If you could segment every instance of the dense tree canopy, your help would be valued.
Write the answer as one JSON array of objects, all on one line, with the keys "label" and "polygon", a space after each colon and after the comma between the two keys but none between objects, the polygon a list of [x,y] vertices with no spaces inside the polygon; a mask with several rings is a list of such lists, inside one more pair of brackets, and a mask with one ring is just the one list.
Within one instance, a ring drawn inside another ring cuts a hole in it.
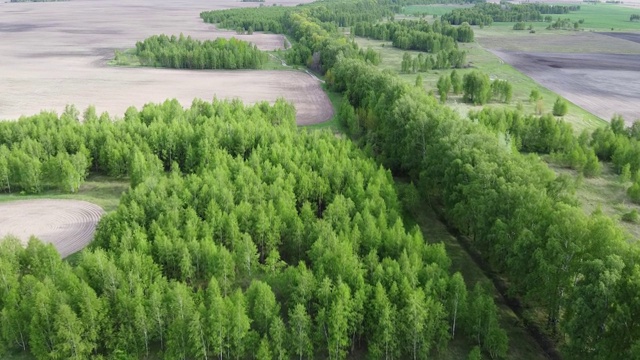
[{"label": "dense tree canopy", "polygon": [[200,41],[185,37],[181,33],[179,37],[162,35],[151,37],[136,43],[136,55],[140,60],[141,64],[150,66],[191,69],[259,69],[267,60],[269,56],[250,43],[233,38],[229,39],[219,38],[213,40]]},{"label": "dense tree canopy", "polygon": [[[12,148],[19,136],[40,134],[42,139],[72,130],[77,138],[67,146],[100,143],[95,149],[118,148],[132,179],[132,188],[124,194],[117,210],[101,219],[93,244],[71,265],[61,260],[54,249],[32,238],[25,250],[12,238],[0,243],[0,300],[1,348],[30,352],[38,358],[84,358],[104,354],[140,357],[159,350],[166,359],[229,357],[243,359],[256,355],[283,358],[313,355],[341,360],[357,348],[394,358],[423,357],[447,343],[459,326],[468,335],[480,331],[479,344],[501,357],[507,338],[495,344],[483,339],[486,331],[504,333],[495,322],[474,329],[477,313],[467,312],[467,294],[459,275],[449,276],[449,261],[441,244],[428,246],[418,229],[405,230],[390,172],[379,167],[351,144],[326,132],[297,131],[292,106],[279,100],[273,107],[263,103],[246,108],[239,101],[209,103],[197,100],[185,111],[176,101],[147,105],[140,111],[130,108],[123,120],[93,119],[90,110],[84,123],[63,120],[47,113],[4,126],[3,139]],[[95,169],[111,163],[112,152],[96,156]],[[468,297],[482,303],[493,303],[487,294]],[[495,318],[496,309],[488,306],[485,317]]]},{"label": "dense tree canopy", "polygon": [[466,22],[472,25],[491,25],[492,22],[520,22],[545,21],[543,15],[548,14],[566,14],[572,11],[576,11],[580,9],[580,5],[572,5],[568,6],[543,4],[513,4],[477,3],[474,7],[455,9],[446,14],[442,15],[441,19],[455,25],[458,25]]}]

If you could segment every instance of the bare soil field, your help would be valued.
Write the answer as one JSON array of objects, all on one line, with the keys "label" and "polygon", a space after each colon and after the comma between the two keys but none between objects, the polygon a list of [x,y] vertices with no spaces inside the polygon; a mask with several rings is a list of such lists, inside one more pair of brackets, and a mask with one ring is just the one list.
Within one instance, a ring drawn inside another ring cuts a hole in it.
[{"label": "bare soil field", "polygon": [[486,31],[478,30],[475,38],[484,48],[504,51],[541,52],[548,53],[590,53],[623,54],[640,54],[640,43],[631,39],[640,37],[640,34],[626,33],[606,33],[565,31],[559,32],[546,32],[531,34],[525,31],[521,32],[512,32],[508,34],[497,34]]},{"label": "bare soil field", "polygon": [[[255,43],[260,49],[269,50],[282,47],[284,40],[281,35],[267,34],[239,35],[205,23],[198,17],[201,11],[239,7],[257,6],[259,4],[227,0],[204,2],[195,0],[159,1],[144,0],[132,2],[121,0],[74,0],[63,2],[35,3],[0,3],[0,36],[8,41],[0,41],[0,79],[3,89],[0,95],[0,119],[12,119],[46,110],[62,111],[66,104],[74,104],[81,110],[93,104],[98,112],[106,111],[115,116],[122,116],[128,106],[140,106],[148,102],[160,102],[174,97],[187,107],[195,97],[211,101],[212,97],[225,98],[239,98],[248,103],[265,100],[272,102],[281,97],[293,102],[297,107],[299,124],[310,124],[325,121],[333,115],[331,104],[318,81],[303,72],[285,71],[194,71],[146,68],[122,68],[106,66],[107,61],[112,58],[116,49],[122,50],[134,47],[137,41],[156,34],[183,34],[199,39],[212,39],[218,36],[235,37]],[[294,5],[312,0],[280,0],[272,3]]]},{"label": "bare soil field", "polygon": [[493,34],[488,32],[477,37],[478,42],[506,62],[544,86],[604,120],[610,120],[614,114],[621,114],[629,125],[640,117],[640,34],[622,33],[571,32],[534,34]]},{"label": "bare soil field", "polygon": [[621,114],[628,124],[640,118],[640,55],[622,54],[610,54],[548,53],[513,52],[492,50],[492,52],[508,63],[549,89],[563,96],[573,103],[608,121],[615,114]]},{"label": "bare soil field", "polygon": [[[612,37],[618,39],[626,40],[640,44],[640,33],[606,33],[602,32],[604,33],[599,33],[599,34]],[[639,23],[639,27],[640,29],[640,25]]]},{"label": "bare soil field", "polygon": [[60,254],[65,257],[78,251],[87,246],[92,239],[98,222],[104,211],[98,206],[88,202],[72,200],[23,200],[0,203],[0,239],[10,234],[22,240],[25,244],[32,235],[45,242],[53,244]]}]

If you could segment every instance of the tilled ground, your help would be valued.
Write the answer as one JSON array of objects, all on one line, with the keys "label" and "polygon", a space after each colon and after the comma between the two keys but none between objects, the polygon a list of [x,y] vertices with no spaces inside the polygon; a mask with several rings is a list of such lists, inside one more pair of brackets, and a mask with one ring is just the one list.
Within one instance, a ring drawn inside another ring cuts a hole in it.
[{"label": "tilled ground", "polygon": [[99,206],[88,202],[72,200],[22,200],[0,203],[0,239],[8,235],[12,235],[18,238],[25,244],[32,235],[45,242],[53,244],[60,254],[65,257],[78,251],[87,246],[92,239],[97,224],[104,212]]},{"label": "tilled ground", "polygon": [[[286,71],[198,71],[144,68],[121,68],[107,66],[107,60],[113,57],[115,50],[133,48],[138,41],[155,34],[183,34],[199,39],[212,39],[218,36],[229,37],[233,36],[256,43],[261,49],[269,50],[281,47],[285,41],[281,35],[269,34],[238,35],[203,22],[199,16],[201,11],[238,7],[255,6],[259,4],[228,0],[205,2],[193,0],[161,1],[142,0],[133,2],[120,0],[74,0],[63,2],[35,3],[0,3],[0,36],[7,41],[0,41],[0,119],[12,119],[46,110],[62,111],[66,104],[74,104],[81,110],[94,104],[98,112],[106,111],[115,116],[122,116],[127,107],[176,98],[187,107],[195,97],[211,101],[212,97],[225,98],[239,98],[248,103],[264,100],[272,102],[282,97],[296,104],[298,124],[310,124],[324,121],[330,118],[333,112],[330,102],[317,80],[302,72]],[[283,0],[277,3],[288,5],[311,1]]]},{"label": "tilled ground", "polygon": [[598,54],[510,52],[492,51],[502,59],[549,89],[560,94],[572,102],[590,112],[606,120],[611,119],[614,114],[622,115],[628,124],[640,118],[640,55],[626,54]]}]

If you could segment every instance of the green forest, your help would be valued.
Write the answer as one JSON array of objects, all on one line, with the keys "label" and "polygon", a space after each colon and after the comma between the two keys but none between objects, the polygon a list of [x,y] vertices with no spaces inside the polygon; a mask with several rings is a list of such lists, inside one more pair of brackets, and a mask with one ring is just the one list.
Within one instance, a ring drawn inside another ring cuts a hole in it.
[{"label": "green forest", "polygon": [[259,69],[268,59],[268,55],[250,43],[233,38],[229,39],[219,38],[212,40],[198,41],[180,34],[180,37],[161,35],[156,35],[136,43],[135,54],[142,65],[183,69]]},{"label": "green forest", "polygon": [[[149,104],[139,111],[131,108],[123,120],[92,116],[90,110],[82,123],[65,114],[59,118],[46,113],[5,125],[3,133],[20,134],[2,141],[13,147],[35,138],[81,148],[105,150],[90,164],[91,171],[122,171],[131,178],[131,189],[124,195],[117,210],[102,218],[90,249],[83,251],[73,264],[61,260],[55,249],[32,238],[25,250],[15,240],[7,239],[0,245],[1,261],[0,312],[2,348],[29,351],[38,358],[82,358],[113,354],[140,357],[159,352],[167,359],[206,358],[267,359],[297,357],[343,358],[351,352],[365,348],[372,357],[421,358],[445,346],[457,330],[478,338],[480,347],[499,356],[506,350],[506,333],[497,326],[495,305],[480,287],[468,293],[460,274],[449,274],[450,261],[441,245],[427,245],[417,229],[405,229],[391,175],[351,144],[326,132],[297,131],[292,106],[283,102],[246,107],[240,102],[196,102],[187,110],[172,100],[159,105]],[[55,140],[59,132],[75,135]],[[114,162],[124,167],[111,169]]]},{"label": "green forest", "polygon": [[[452,262],[443,244],[429,244],[418,227],[408,225],[404,215],[412,204],[425,203],[458,235],[465,238],[497,275],[507,280],[510,293],[545,318],[545,330],[565,359],[640,359],[640,253],[615,221],[598,210],[590,215],[581,210],[566,178],[556,175],[540,157],[546,155],[588,177],[598,175],[605,161],[635,181],[628,194],[640,203],[640,122],[626,128],[623,119],[615,118],[608,127],[578,134],[559,117],[567,110],[559,98],[555,116],[488,108],[463,116],[439,102],[452,91],[471,103],[511,100],[512,84],[477,71],[460,76],[454,72],[441,76],[437,86],[440,99],[376,66],[380,54],[359,48],[342,30],[348,26],[363,35],[392,41],[400,49],[411,49],[412,43],[429,44],[429,52],[457,51],[457,42],[473,41],[472,17],[459,27],[440,21],[430,25],[391,19],[402,5],[431,3],[427,1],[327,0],[291,8],[279,6],[202,12],[203,21],[232,29],[268,31],[287,35],[293,46],[285,53],[288,63],[307,66],[323,75],[328,89],[343,97],[337,116],[348,137],[295,127],[295,108],[284,100],[247,106],[239,101],[195,101],[186,109],[175,100],[128,109],[122,119],[97,114],[91,106],[82,114],[71,105],[60,116],[49,112],[0,124],[0,190],[35,194],[51,187],[74,193],[90,173],[130,179],[130,186],[116,210],[102,217],[92,245],[71,259],[62,260],[54,248],[32,238],[26,247],[11,237],[0,243],[0,352],[30,354],[39,359],[84,359],[88,358],[245,359],[427,359],[442,353],[457,339],[466,338],[474,345],[468,359],[505,359],[509,343],[508,333],[500,326],[493,297],[481,286],[468,286],[460,273],[451,271]],[[265,58],[255,47],[234,39],[199,42],[189,38],[157,36],[138,43],[135,51],[150,65],[192,69],[207,65],[236,66]],[[517,14],[567,13],[571,7],[522,6]],[[410,190],[399,196],[393,177],[405,179]],[[402,65],[420,69],[427,60]]]}]

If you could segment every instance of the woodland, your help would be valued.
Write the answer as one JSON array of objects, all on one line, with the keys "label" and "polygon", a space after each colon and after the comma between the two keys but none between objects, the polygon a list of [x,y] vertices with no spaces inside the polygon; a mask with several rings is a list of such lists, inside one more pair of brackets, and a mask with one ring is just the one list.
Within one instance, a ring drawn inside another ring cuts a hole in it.
[{"label": "woodland", "polygon": [[[293,44],[285,55],[290,63],[308,66],[323,75],[329,89],[344,96],[337,114],[350,139],[342,139],[329,132],[297,129],[294,108],[283,101],[246,106],[238,101],[196,101],[185,110],[175,101],[129,109],[121,120],[88,109],[82,116],[71,106],[61,115],[46,113],[0,124],[0,181],[5,191],[37,192],[50,185],[73,191],[89,172],[128,177],[131,183],[117,210],[101,219],[93,244],[71,261],[62,260],[53,248],[32,239],[24,249],[15,238],[0,243],[0,350],[27,352],[40,359],[99,357],[189,359],[259,359],[320,358],[425,359],[441,353],[456,337],[465,336],[476,344],[468,358],[505,359],[509,338],[498,322],[495,302],[481,286],[468,289],[460,273],[450,272],[451,262],[442,244],[427,244],[419,229],[406,227],[402,213],[417,202],[426,203],[477,250],[492,268],[509,281],[509,291],[540,312],[565,359],[630,359],[640,357],[640,253],[613,219],[597,211],[587,215],[578,205],[566,178],[556,175],[539,156],[546,153],[589,177],[599,172],[603,162],[610,162],[637,182],[628,190],[640,199],[640,126],[625,127],[623,119],[613,119],[609,127],[576,135],[569,124],[552,115],[529,115],[519,111],[484,109],[464,118],[420,87],[402,82],[395,74],[381,70],[339,28],[354,27],[393,31],[428,35],[452,51],[458,41],[473,39],[472,28],[443,25],[438,31],[406,22],[365,26],[393,15],[399,4],[383,0],[328,0],[292,8],[268,7],[202,12],[202,20],[225,27],[285,33]],[[441,93],[464,92],[466,101],[482,103],[492,97],[508,102],[510,84],[492,82],[480,72],[464,77],[444,77]],[[411,190],[398,196],[393,176],[409,179]]]}]

